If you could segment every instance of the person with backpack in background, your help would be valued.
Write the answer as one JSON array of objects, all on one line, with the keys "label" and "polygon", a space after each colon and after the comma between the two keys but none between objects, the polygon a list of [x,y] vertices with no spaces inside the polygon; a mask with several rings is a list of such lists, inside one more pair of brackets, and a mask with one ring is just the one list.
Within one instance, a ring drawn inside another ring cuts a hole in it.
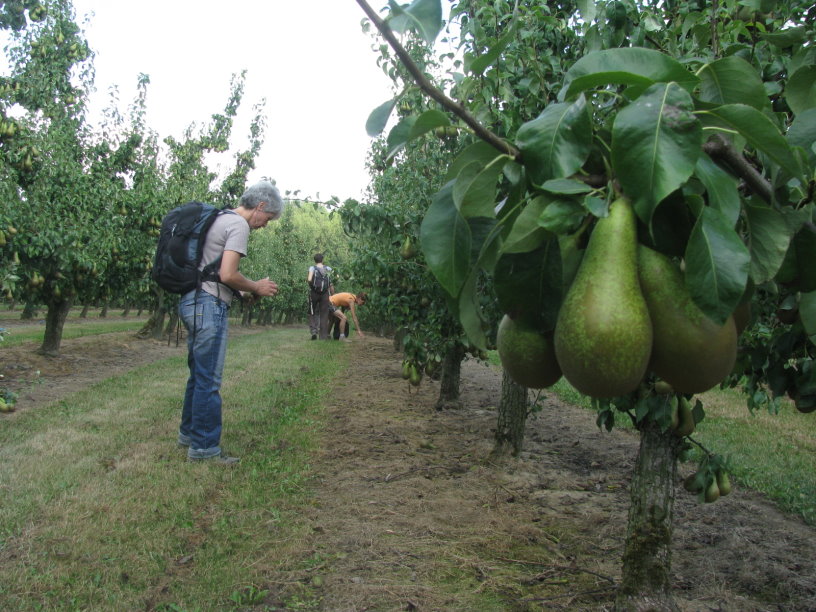
[{"label": "person with backpack in background", "polygon": [[[228,313],[233,296],[252,299],[276,295],[279,286],[267,277],[256,281],[250,280],[239,271],[240,259],[246,256],[249,232],[266,226],[268,222],[280,218],[283,208],[283,201],[279,191],[272,182],[262,181],[248,188],[241,197],[237,208],[218,211],[203,240],[198,267],[199,276],[197,286],[182,295],[179,305],[179,315],[187,331],[189,376],[185,393],[177,444],[187,448],[188,461],[212,460],[226,464],[236,464],[240,459],[224,455],[220,445],[222,426],[222,405],[220,390],[227,345]],[[178,231],[174,223],[167,230],[171,236]],[[212,271],[202,277],[204,270]]]},{"label": "person with backpack in background", "polygon": [[322,341],[328,339],[329,319],[331,308],[330,298],[332,285],[330,275],[332,271],[330,267],[323,265],[323,253],[316,253],[314,257],[315,265],[308,267],[307,282],[310,288],[309,297],[309,304],[310,312],[309,317],[311,340],[315,340],[319,337]]},{"label": "person with backpack in background", "polygon": [[350,309],[357,333],[361,338],[365,336],[360,327],[356,311],[356,306],[365,304],[367,297],[365,293],[354,294],[346,292],[343,292],[330,295],[330,302],[334,309],[333,316],[337,319],[336,324],[339,329],[339,334],[336,338],[341,341],[348,339],[349,333],[348,319],[345,312]]}]

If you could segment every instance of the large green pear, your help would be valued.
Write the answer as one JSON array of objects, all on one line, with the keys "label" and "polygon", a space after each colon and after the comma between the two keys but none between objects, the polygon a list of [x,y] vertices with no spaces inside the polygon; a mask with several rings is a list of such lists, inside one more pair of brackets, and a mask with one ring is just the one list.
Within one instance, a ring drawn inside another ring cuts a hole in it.
[{"label": "large green pear", "polygon": [[558,315],[554,339],[556,356],[565,378],[580,392],[595,398],[615,397],[626,394],[637,388],[647,369],[652,345],[652,330],[647,307],[639,286],[637,268],[636,220],[630,203],[622,197],[611,204],[609,216],[598,220],[590,237],[587,248],[575,278],[566,295]]},{"label": "large green pear", "polygon": [[530,388],[537,389],[549,387],[559,380],[562,374],[555,355],[552,338],[552,334],[545,334],[505,315],[500,323],[497,334],[497,349],[503,366],[510,378],[518,384]]},{"label": "large green pear", "polygon": [[640,280],[643,294],[647,302],[654,332],[654,339],[650,369],[680,393],[700,393],[714,387],[731,372],[735,362],[737,349],[737,332],[733,317],[729,317],[724,325],[717,324],[703,313],[693,301],[685,285],[682,272],[667,256],[640,245],[638,255]]}]

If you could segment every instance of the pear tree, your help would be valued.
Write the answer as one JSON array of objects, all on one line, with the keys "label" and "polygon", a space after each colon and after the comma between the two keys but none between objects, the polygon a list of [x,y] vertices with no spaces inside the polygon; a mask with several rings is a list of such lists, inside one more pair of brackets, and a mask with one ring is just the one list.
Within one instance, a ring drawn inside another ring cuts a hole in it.
[{"label": "pear tree", "polygon": [[[750,406],[778,409],[785,394],[805,413],[816,404],[816,370],[812,365],[816,327],[816,286],[812,284],[816,153],[814,9],[810,3],[763,0],[714,2],[606,3],[458,2],[452,11],[463,37],[450,82],[437,84],[415,65],[396,34],[409,31],[432,46],[443,26],[439,0],[417,0],[404,6],[393,3],[384,19],[363,0],[356,0],[411,74],[405,90],[418,90],[444,108],[402,118],[387,136],[393,147],[451,123],[469,135],[423,218],[420,234],[423,255],[473,345],[487,347],[490,319],[481,307],[479,277],[493,276],[499,308],[517,323],[554,339],[554,361],[541,367],[560,368],[568,382],[593,399],[600,427],[612,428],[616,414],[627,415],[640,433],[641,444],[633,475],[617,609],[677,609],[670,590],[672,521],[678,463],[695,443],[692,433],[706,412],[697,394],[721,383],[746,387]],[[684,485],[706,503],[731,491],[724,460],[705,448],[696,474]]]}]

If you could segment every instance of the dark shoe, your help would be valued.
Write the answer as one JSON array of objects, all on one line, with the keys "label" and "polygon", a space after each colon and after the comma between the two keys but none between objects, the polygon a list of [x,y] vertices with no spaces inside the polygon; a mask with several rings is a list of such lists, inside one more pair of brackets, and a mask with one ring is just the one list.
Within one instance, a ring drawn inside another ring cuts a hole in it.
[{"label": "dark shoe", "polygon": [[198,458],[188,457],[188,461],[197,463],[204,462],[211,462],[224,465],[232,465],[236,464],[240,462],[240,458],[236,457],[228,456],[222,454],[211,457],[203,458]]}]

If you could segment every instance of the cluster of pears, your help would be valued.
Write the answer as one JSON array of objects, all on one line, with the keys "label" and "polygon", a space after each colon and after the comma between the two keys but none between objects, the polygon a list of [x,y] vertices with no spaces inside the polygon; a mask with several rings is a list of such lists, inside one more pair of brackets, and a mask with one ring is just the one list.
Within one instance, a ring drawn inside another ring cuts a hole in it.
[{"label": "cluster of pears", "polygon": [[497,346],[504,366],[515,382],[533,388],[551,386],[562,375],[580,392],[593,398],[608,398],[625,395],[635,390],[649,370],[668,383],[677,393],[696,394],[712,388],[730,373],[736,360],[737,329],[732,315],[722,326],[711,320],[694,303],[685,286],[681,270],[667,257],[637,243],[636,217],[630,203],[622,197],[611,204],[609,215],[597,222],[578,270],[561,306],[553,335],[527,329],[505,316],[499,328]]},{"label": "cluster of pears", "polygon": [[728,495],[732,491],[732,487],[728,473],[723,466],[719,465],[713,466],[707,465],[684,479],[683,486],[688,492],[700,495],[703,501],[707,503],[712,503],[721,497]]}]

